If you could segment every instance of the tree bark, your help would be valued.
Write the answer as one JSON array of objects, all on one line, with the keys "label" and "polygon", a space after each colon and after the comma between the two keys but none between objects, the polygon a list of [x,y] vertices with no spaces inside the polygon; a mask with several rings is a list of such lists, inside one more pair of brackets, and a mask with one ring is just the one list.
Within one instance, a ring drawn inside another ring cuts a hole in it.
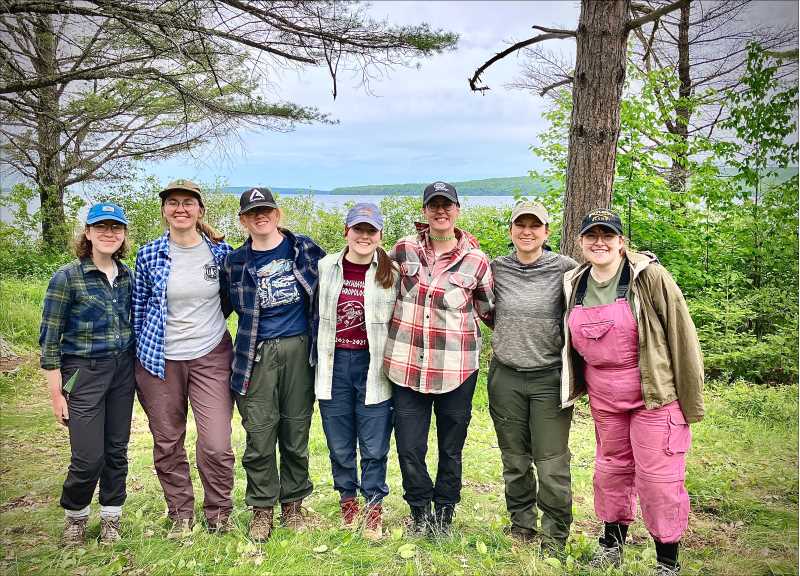
[{"label": "tree bark", "polygon": [[679,137],[681,146],[677,148],[673,157],[669,177],[669,185],[672,192],[679,194],[685,190],[688,174],[687,168],[688,158],[688,129],[690,121],[691,109],[688,100],[691,96],[692,84],[689,52],[690,2],[681,7],[678,29],[678,61],[679,99],[675,110],[674,133]]},{"label": "tree bark", "polygon": [[[61,252],[65,250],[67,245],[67,234],[63,202],[64,190],[61,160],[59,150],[61,133],[58,118],[60,117],[58,87],[50,84],[35,91],[38,102],[36,134],[36,146],[40,161],[36,169],[36,183],[39,190],[42,219],[42,239],[47,249]],[[40,77],[54,77],[57,71],[57,43],[50,16],[46,15],[37,17],[34,33],[37,57],[32,60],[36,74]]]},{"label": "tree bark", "polygon": [[581,254],[574,240],[578,234],[582,217],[592,209],[609,207],[611,203],[617,141],[620,127],[620,103],[626,71],[628,33],[626,29],[630,0],[583,0],[577,33],[576,52],[576,67],[573,86],[573,104],[569,141],[561,252],[581,261]]}]

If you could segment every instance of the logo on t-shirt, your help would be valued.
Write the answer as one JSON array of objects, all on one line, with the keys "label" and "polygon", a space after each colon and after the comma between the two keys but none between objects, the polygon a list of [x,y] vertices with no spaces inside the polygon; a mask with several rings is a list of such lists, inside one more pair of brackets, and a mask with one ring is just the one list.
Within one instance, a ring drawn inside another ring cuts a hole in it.
[{"label": "logo on t-shirt", "polygon": [[258,295],[260,306],[264,309],[296,303],[301,299],[296,280],[292,271],[293,265],[292,260],[286,259],[279,259],[270,262],[257,270],[258,281]]},{"label": "logo on t-shirt", "polygon": [[204,265],[204,277],[206,281],[213,282],[217,281],[219,277],[219,269],[215,262],[213,261]]},{"label": "logo on t-shirt", "polygon": [[349,300],[340,303],[337,307],[337,333],[349,330],[356,327],[365,325],[365,317],[363,305],[361,302]]}]

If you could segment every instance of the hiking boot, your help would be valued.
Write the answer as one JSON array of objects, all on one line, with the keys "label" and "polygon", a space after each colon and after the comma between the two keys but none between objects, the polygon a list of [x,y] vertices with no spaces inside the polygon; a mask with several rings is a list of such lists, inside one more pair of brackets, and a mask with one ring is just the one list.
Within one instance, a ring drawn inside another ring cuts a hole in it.
[{"label": "hiking boot", "polygon": [[532,529],[519,526],[515,525],[511,525],[510,534],[511,538],[521,543],[526,544],[530,544],[534,542],[536,538],[536,531]]},{"label": "hiking boot", "polygon": [[455,505],[442,505],[436,504],[435,506],[433,530],[434,534],[439,536],[446,537],[450,535],[454,515]]},{"label": "hiking boot", "polygon": [[433,521],[429,503],[423,506],[410,506],[412,524],[408,529],[408,534],[411,536],[415,536],[419,537],[427,535],[431,528]]},{"label": "hiking boot", "polygon": [[654,574],[656,576],[678,576],[680,573],[680,563],[673,566],[671,565],[659,562],[656,566]]},{"label": "hiking boot", "polygon": [[76,518],[74,517],[65,516],[65,522],[61,538],[62,545],[66,547],[81,546],[85,545],[85,533],[88,520],[88,516]]},{"label": "hiking boot", "polygon": [[253,513],[249,527],[248,534],[251,539],[258,542],[265,542],[270,538],[273,527],[273,507],[259,508],[254,506]]},{"label": "hiking boot", "polygon": [[281,504],[281,522],[282,526],[286,527],[298,532],[303,532],[306,528],[306,521],[304,515],[304,511],[302,507],[302,499],[291,502]]},{"label": "hiking boot", "polygon": [[347,528],[351,528],[356,524],[358,515],[360,511],[359,504],[357,498],[353,497],[354,498],[348,498],[340,501],[340,506],[343,526]]},{"label": "hiking boot", "polygon": [[565,559],[566,543],[566,538],[559,538],[544,536],[541,543],[541,552],[544,557],[552,557],[560,559]]},{"label": "hiking boot", "polygon": [[233,523],[229,516],[221,516],[214,519],[207,519],[207,529],[209,533],[216,534],[226,534],[232,531],[234,527]]},{"label": "hiking boot", "polygon": [[167,539],[180,539],[188,537],[192,534],[193,522],[193,518],[178,518],[173,520],[173,523],[169,531],[166,536]]},{"label": "hiking boot", "polygon": [[620,567],[622,563],[623,552],[622,545],[608,546],[601,545],[589,563],[589,567],[595,569],[605,569],[609,567]]},{"label": "hiking boot", "polygon": [[122,539],[119,533],[120,529],[120,516],[105,517],[101,515],[100,522],[100,543],[110,545]]},{"label": "hiking boot", "polygon": [[378,503],[367,507],[365,515],[365,525],[363,534],[366,539],[372,541],[379,541],[383,537],[382,526],[382,504]]}]

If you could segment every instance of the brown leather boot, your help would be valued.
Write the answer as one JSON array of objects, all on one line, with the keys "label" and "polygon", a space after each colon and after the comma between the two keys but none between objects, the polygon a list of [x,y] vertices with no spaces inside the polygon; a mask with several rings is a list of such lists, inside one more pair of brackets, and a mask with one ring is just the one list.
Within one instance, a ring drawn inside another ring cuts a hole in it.
[{"label": "brown leather boot", "polygon": [[302,499],[291,502],[281,504],[281,525],[296,531],[301,532],[306,529],[306,523],[303,512]]},{"label": "brown leather boot", "polygon": [[350,498],[340,501],[340,507],[343,527],[351,528],[356,524],[360,510],[357,498]]},{"label": "brown leather boot", "polygon": [[251,539],[258,542],[265,542],[270,538],[273,527],[273,507],[258,508],[254,506],[253,515],[250,523],[248,535]]},{"label": "brown leather boot", "polygon": [[378,503],[379,504],[368,505],[365,515],[364,537],[371,541],[377,541],[381,540],[383,536],[382,525],[382,504]]},{"label": "brown leather boot", "polygon": [[86,528],[88,521],[88,516],[79,518],[65,516],[65,522],[61,540],[62,546],[67,547],[83,546],[86,540],[85,537]]}]

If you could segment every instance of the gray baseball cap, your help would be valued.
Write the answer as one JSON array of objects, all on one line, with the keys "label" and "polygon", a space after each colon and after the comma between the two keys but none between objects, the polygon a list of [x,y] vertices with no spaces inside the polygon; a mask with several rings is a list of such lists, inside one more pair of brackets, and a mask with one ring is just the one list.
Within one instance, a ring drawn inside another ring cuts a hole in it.
[{"label": "gray baseball cap", "polygon": [[366,223],[371,225],[381,232],[384,225],[383,217],[378,206],[372,203],[358,203],[351,208],[348,212],[345,222],[346,227],[350,228],[360,223]]}]

